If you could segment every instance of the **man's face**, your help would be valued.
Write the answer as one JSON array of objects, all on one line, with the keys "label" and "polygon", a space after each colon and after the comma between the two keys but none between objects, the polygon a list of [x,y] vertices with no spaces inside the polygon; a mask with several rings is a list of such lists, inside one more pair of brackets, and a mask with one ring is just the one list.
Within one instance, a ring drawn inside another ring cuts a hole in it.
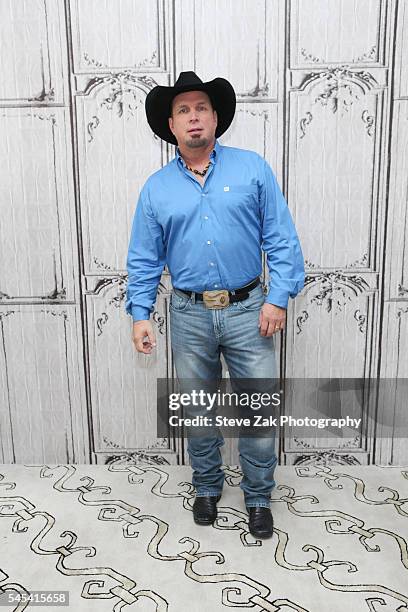
[{"label": "man's face", "polygon": [[205,147],[214,141],[215,133],[217,125],[217,112],[212,107],[209,97],[205,92],[199,91],[192,91],[179,94],[173,99],[172,108],[172,115],[169,119],[169,127],[176,139],[179,146],[183,145],[189,148],[194,148]]}]

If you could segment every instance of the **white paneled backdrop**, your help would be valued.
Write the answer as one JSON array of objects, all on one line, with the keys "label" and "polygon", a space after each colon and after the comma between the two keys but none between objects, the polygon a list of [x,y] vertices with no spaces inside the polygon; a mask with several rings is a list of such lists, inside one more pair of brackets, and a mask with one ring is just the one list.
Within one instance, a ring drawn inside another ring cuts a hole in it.
[{"label": "white paneled backdrop", "polygon": [[[300,296],[289,304],[287,331],[279,343],[281,377],[408,377],[408,0],[0,0],[0,169],[0,463],[104,463],[124,454],[156,463],[186,463],[185,445],[181,439],[156,439],[156,379],[174,376],[168,324],[169,276],[164,272],[153,317],[159,342],[154,356],[136,355],[131,340],[131,319],[124,312],[127,248],[138,192],[147,177],[173,157],[175,151],[152,134],[144,117],[145,95],[157,84],[172,84],[182,70],[195,70],[205,81],[221,75],[232,81],[238,95],[236,118],[221,142],[258,151],[271,164],[287,198],[300,236],[307,265],[307,282]],[[344,463],[402,464],[408,460],[407,448],[397,434],[397,418],[407,419],[407,406],[382,405],[367,393],[366,415],[396,414],[395,428],[387,436],[369,420],[352,440],[283,438],[279,442],[280,463],[306,463],[316,456]],[[225,462],[238,462],[234,445],[226,444]]]}]

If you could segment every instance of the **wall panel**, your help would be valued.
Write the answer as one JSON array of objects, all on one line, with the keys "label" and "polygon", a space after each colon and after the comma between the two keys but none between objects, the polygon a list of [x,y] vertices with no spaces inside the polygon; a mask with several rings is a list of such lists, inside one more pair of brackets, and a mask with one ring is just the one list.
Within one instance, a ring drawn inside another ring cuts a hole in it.
[{"label": "wall panel", "polygon": [[[8,420],[5,436],[7,448],[3,458],[4,462],[31,463],[42,461],[52,463],[63,461],[67,463],[82,463],[86,461],[89,453],[88,430],[85,399],[82,386],[81,329],[77,311],[73,305],[64,307],[49,305],[41,307],[23,306],[0,310],[1,329],[1,363],[3,367],[2,381],[5,385],[6,393],[1,393],[7,404],[2,409],[2,422]],[[7,429],[13,440],[8,440]]]},{"label": "wall panel", "polygon": [[176,0],[176,63],[177,71],[192,70],[207,80],[221,76],[233,82],[238,98],[277,100],[280,93],[283,74],[280,69],[283,53],[284,35],[284,3],[280,0],[271,3],[266,0],[219,0],[209,3],[205,0]]},{"label": "wall panel", "polygon": [[168,16],[169,4],[168,0],[108,0],[102,2],[98,0],[70,0],[72,19],[74,62],[74,69],[76,73],[84,72],[88,73],[112,70],[126,70],[146,72],[165,71],[167,67],[166,39],[164,33]]},{"label": "wall panel", "polygon": [[66,54],[64,22],[64,7],[63,0],[0,0],[0,38],[2,42],[0,58],[0,105],[37,105],[63,102],[67,91],[64,84],[66,70]]},{"label": "wall panel", "polygon": [[0,109],[0,123],[3,137],[0,141],[0,164],[5,170],[0,188],[0,196],[2,204],[2,221],[0,227],[0,258],[8,274],[2,277],[0,287],[0,303],[17,301],[74,300],[74,273],[76,242],[74,211],[71,205],[72,187],[68,170],[71,159],[71,153],[69,145],[69,119],[63,109]]}]

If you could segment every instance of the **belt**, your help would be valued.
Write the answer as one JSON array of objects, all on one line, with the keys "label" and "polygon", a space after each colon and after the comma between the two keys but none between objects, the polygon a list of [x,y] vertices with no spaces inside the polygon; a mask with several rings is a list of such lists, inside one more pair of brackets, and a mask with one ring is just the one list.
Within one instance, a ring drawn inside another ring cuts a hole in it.
[{"label": "belt", "polygon": [[[248,284],[240,288],[234,290],[234,293],[228,290],[229,303],[234,302],[241,301],[249,297],[249,292],[260,284],[260,278],[258,277],[252,281]],[[195,293],[195,301],[203,301],[203,293],[199,293],[191,291],[182,289],[176,289],[189,296]]]}]

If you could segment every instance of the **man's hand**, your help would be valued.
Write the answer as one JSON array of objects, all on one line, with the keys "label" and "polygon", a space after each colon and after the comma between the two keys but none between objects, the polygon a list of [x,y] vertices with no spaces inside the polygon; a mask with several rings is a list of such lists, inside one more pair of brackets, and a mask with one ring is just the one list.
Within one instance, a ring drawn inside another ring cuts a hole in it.
[{"label": "man's hand", "polygon": [[[141,353],[147,354],[151,354],[152,348],[156,346],[156,342],[154,333],[152,325],[149,320],[141,320],[133,323],[133,342],[137,351]],[[147,337],[147,340],[144,339]]]},{"label": "man's hand", "polygon": [[260,336],[270,337],[275,333],[284,329],[286,320],[286,309],[268,303],[264,303],[260,311],[258,327],[260,328]]}]

